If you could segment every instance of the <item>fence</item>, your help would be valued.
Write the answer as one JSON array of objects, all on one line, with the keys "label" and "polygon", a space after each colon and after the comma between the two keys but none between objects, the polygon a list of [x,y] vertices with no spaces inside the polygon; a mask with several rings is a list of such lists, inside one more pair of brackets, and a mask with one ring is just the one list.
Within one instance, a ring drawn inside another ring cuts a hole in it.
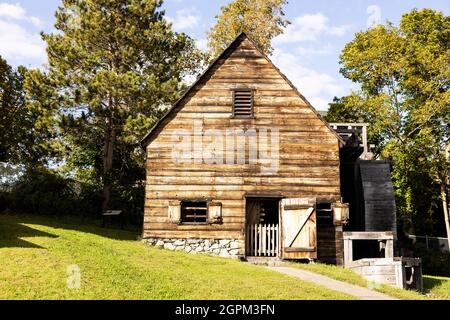
[{"label": "fence", "polygon": [[414,235],[408,235],[408,238],[412,240],[414,244],[419,243],[421,243],[425,245],[428,250],[435,251],[446,252],[450,251],[448,242],[447,238],[441,237],[420,236]]},{"label": "fence", "polygon": [[279,243],[278,239],[278,235],[279,231],[278,224],[254,224],[247,227],[246,245],[247,249],[247,256],[257,256],[276,257],[278,254]]}]

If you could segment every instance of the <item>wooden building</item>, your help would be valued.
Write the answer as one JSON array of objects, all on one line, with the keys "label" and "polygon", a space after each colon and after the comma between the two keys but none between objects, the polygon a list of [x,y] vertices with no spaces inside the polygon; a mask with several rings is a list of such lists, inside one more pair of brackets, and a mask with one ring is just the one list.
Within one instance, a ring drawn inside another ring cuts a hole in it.
[{"label": "wooden building", "polygon": [[293,85],[243,32],[212,64],[197,81],[151,130],[142,140],[147,156],[146,196],[143,237],[148,243],[169,249],[211,253],[223,256],[247,257],[252,256],[277,257],[284,259],[317,259],[328,263],[343,264],[343,245],[342,226],[346,219],[347,206],[341,203],[340,162],[340,148],[344,146],[344,141],[321,117]]}]

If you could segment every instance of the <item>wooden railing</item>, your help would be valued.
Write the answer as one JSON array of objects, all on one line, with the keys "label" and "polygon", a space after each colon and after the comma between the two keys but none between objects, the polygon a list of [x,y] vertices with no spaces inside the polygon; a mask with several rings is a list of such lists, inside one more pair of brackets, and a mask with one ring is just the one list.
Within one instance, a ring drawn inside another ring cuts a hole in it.
[{"label": "wooden railing", "polygon": [[246,241],[246,251],[248,256],[261,256],[274,257],[278,255],[278,251],[279,246],[278,237],[279,231],[278,224],[256,224],[247,226]]}]

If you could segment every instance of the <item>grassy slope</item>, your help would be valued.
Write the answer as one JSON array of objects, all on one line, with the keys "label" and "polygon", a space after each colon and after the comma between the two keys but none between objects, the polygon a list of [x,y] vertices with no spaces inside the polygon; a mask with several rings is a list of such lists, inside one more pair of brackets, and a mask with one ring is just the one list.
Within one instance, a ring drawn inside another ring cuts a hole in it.
[{"label": "grassy slope", "polygon": [[432,297],[440,299],[445,299],[450,300],[450,279],[449,277],[445,277],[431,276],[428,275],[424,276],[424,285],[430,292]]},{"label": "grassy slope", "polygon": [[294,264],[290,264],[296,267],[314,272],[328,276],[335,279],[364,287],[368,287],[375,290],[397,298],[406,300],[429,299],[450,299],[450,278],[429,276],[425,275],[423,278],[425,289],[428,291],[427,296],[411,290],[404,290],[386,285],[382,285],[370,283],[361,276],[350,270],[334,266],[317,263],[313,264],[302,264],[296,263]]},{"label": "grassy slope", "polygon": [[[151,248],[136,240],[137,233],[100,228],[90,225],[84,225],[74,221],[40,217],[0,215],[0,299],[350,299],[351,297],[259,267],[232,260],[201,255],[194,255]],[[81,271],[81,290],[67,289],[67,266],[77,264]]]}]

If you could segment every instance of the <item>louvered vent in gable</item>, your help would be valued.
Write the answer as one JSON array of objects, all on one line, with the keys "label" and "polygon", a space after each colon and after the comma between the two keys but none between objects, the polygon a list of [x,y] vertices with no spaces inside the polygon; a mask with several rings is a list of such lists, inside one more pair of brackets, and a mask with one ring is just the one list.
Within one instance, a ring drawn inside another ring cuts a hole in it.
[{"label": "louvered vent in gable", "polygon": [[253,94],[253,89],[234,89],[233,92],[233,117],[253,117],[253,101],[254,103]]}]

